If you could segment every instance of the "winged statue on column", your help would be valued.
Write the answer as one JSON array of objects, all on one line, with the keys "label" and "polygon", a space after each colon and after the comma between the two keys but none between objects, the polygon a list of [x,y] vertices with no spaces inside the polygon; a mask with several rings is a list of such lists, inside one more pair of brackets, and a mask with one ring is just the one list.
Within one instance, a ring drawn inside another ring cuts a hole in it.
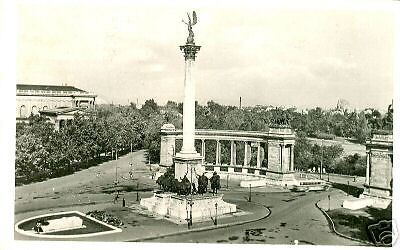
[{"label": "winged statue on column", "polygon": [[187,13],[188,18],[188,22],[185,22],[183,19],[182,22],[186,24],[188,28],[189,34],[187,38],[187,44],[194,44],[194,34],[192,28],[197,22],[197,16],[195,11],[193,11],[192,18],[191,17],[189,13]]}]

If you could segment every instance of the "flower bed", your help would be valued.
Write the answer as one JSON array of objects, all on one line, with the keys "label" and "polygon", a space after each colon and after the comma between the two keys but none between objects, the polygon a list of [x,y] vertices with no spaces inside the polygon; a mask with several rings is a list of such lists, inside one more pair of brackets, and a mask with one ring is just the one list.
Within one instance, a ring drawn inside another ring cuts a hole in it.
[{"label": "flower bed", "polygon": [[95,211],[90,211],[87,213],[85,214],[96,219],[104,222],[108,224],[112,225],[116,227],[121,227],[124,223],[118,218],[103,211],[93,210]]}]

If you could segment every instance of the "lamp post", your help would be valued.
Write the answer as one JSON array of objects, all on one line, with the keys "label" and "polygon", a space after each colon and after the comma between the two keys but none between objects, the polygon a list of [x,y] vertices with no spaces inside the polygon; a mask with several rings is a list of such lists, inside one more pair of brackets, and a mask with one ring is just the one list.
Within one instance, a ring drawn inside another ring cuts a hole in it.
[{"label": "lamp post", "polygon": [[249,184],[249,197],[248,202],[251,202],[251,184]]},{"label": "lamp post", "polygon": [[139,181],[137,184],[136,191],[137,189],[137,194],[136,201],[139,201],[139,192],[138,194],[139,188]]},{"label": "lamp post", "polygon": [[323,161],[323,138],[321,141],[321,153],[320,168],[320,179],[322,179],[322,175]]},{"label": "lamp post", "polygon": [[192,215],[192,207],[194,203],[191,199],[189,202],[190,207],[189,216],[189,220],[188,225],[191,226],[192,226],[193,222]]},{"label": "lamp post", "polygon": [[217,225],[217,215],[218,207],[218,203],[215,203],[215,210],[216,208],[215,212],[215,216],[214,225]]},{"label": "lamp post", "polygon": [[190,228],[189,213],[188,204],[188,202],[186,202],[186,210],[187,214],[186,219],[188,227],[189,230]]},{"label": "lamp post", "polygon": [[131,153],[131,164],[133,164],[133,146],[132,141],[130,145]]},{"label": "lamp post", "polygon": [[328,211],[330,211],[330,195],[328,195]]},{"label": "lamp post", "polygon": [[117,171],[118,167],[117,161],[118,157],[118,153],[117,152],[119,151],[116,150],[115,158],[116,162],[115,173],[115,185],[119,184],[118,183],[118,175]]},{"label": "lamp post", "polygon": [[191,165],[190,170],[191,170],[190,173],[190,193],[191,197],[194,190],[192,189],[193,183],[192,175],[193,171],[193,167]]}]

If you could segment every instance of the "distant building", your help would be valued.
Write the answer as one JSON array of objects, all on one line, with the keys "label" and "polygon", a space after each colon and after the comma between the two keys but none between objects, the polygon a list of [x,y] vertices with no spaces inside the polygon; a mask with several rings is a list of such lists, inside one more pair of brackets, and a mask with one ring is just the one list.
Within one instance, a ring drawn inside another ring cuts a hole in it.
[{"label": "distant building", "polygon": [[42,111],[60,108],[94,108],[97,95],[77,88],[72,86],[56,85],[37,85],[17,84],[16,99],[16,115],[17,121],[26,121],[31,114],[38,114]]},{"label": "distant building", "polygon": [[336,106],[336,111],[340,111],[338,112],[344,113],[345,111],[349,111],[350,109],[350,105],[349,101],[348,101],[344,99],[339,99]]},{"label": "distant building", "polygon": [[62,107],[58,108],[39,111],[40,115],[49,119],[47,120],[55,125],[54,126],[55,130],[57,130],[70,124],[74,118],[74,116],[76,113],[80,114],[84,114],[85,109],[87,108],[77,107]]}]

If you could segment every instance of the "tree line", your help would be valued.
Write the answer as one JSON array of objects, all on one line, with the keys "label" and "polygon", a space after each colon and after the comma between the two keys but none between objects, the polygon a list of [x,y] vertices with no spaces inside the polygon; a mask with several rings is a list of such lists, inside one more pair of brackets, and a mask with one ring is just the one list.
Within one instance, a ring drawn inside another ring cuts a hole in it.
[{"label": "tree line", "polygon": [[[76,114],[72,122],[56,131],[53,124],[46,121],[43,117],[31,116],[28,124],[16,123],[16,155],[15,166],[17,183],[26,183],[64,175],[109,159],[118,151],[119,155],[128,152],[131,148],[136,149],[144,148],[148,150],[148,159],[153,163],[159,162],[160,139],[160,127],[166,123],[171,123],[178,129],[182,128],[182,122],[183,104],[171,101],[163,106],[159,105],[151,98],[139,109],[133,104],[127,106],[105,105],[98,105],[95,110],[89,110],[82,114]],[[297,136],[295,148],[295,166],[304,169],[317,165],[320,150],[318,145],[312,145],[305,137],[344,136],[363,143],[373,129],[392,129],[393,119],[393,110],[390,105],[387,113],[381,114],[378,110],[368,109],[359,112],[351,111],[324,110],[319,107],[302,112],[293,108],[265,107],[258,106],[239,109],[238,107],[219,104],[210,100],[206,105],[199,105],[196,101],[196,128],[207,129],[259,131],[267,131],[270,126],[291,126],[296,132]],[[324,161],[331,169],[338,164],[337,158],[342,154],[343,149],[324,146],[323,151],[325,152]],[[206,146],[206,153],[212,160],[215,150],[215,144]],[[223,148],[222,156],[227,155],[222,161],[229,161],[228,146]],[[245,149],[239,145],[237,149],[238,162],[243,161],[240,151]],[[351,158],[348,162],[361,162]],[[200,144],[195,145],[200,151]],[[255,163],[255,158],[250,161]]]}]

